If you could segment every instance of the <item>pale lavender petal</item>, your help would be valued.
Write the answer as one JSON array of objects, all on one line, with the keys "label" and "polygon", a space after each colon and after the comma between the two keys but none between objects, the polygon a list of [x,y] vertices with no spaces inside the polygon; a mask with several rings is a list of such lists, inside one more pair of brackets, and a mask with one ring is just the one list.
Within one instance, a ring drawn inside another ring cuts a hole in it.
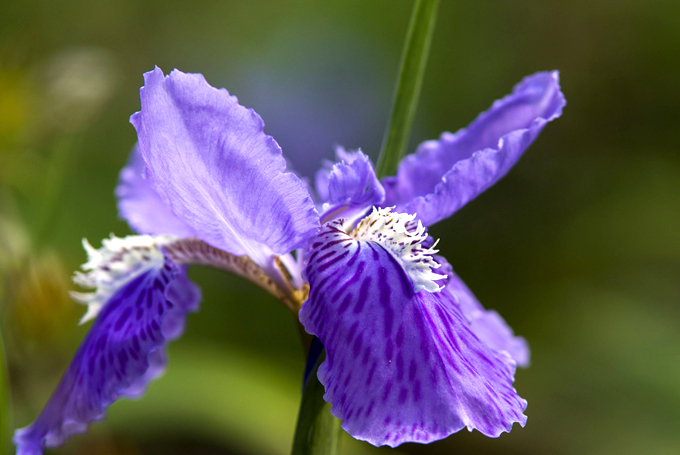
[{"label": "pale lavender petal", "polygon": [[384,188],[376,176],[370,159],[360,151],[353,156],[349,162],[342,161],[332,166],[328,177],[327,198],[327,202],[323,204],[321,217],[322,221],[329,220],[341,216],[351,221],[358,216],[360,216],[373,206],[377,206],[384,200],[385,194]]},{"label": "pale lavender petal", "polygon": [[177,216],[208,243],[236,255],[247,255],[259,264],[266,264],[272,254],[284,254],[302,246],[318,227],[318,216],[308,191],[295,175],[286,171],[286,165],[280,148],[273,138],[264,134],[262,119],[252,110],[239,105],[237,99],[225,90],[212,88],[200,74],[186,74],[176,70],[167,77],[158,68],[145,74],[145,85],[141,90],[141,110],[130,118],[137,131],[140,151],[147,166],[147,174],[153,187]]},{"label": "pale lavender petal", "polygon": [[330,174],[328,190],[328,202],[332,204],[344,204],[353,205],[370,206],[381,203],[384,197],[384,189],[375,174],[369,158],[359,151],[359,156],[350,163],[341,162],[334,166]]},{"label": "pale lavender petal", "polygon": [[91,422],[103,419],[106,408],[120,397],[139,397],[149,382],[163,372],[165,365],[165,348],[168,342],[181,334],[187,312],[197,310],[201,292],[184,275],[185,271],[166,258],[165,265],[144,272],[121,288],[107,303],[98,316],[52,396],[36,421],[27,427],[16,431],[14,438],[18,455],[41,455],[44,449],[59,446],[72,435],[84,432]]},{"label": "pale lavender petal", "polygon": [[330,178],[330,174],[333,164],[332,162],[326,160],[318,170],[315,175],[315,189],[319,202],[324,202],[328,201],[329,194],[328,193],[328,187]]},{"label": "pale lavender petal", "polygon": [[417,214],[424,225],[430,225],[448,217],[502,178],[519,159],[547,123],[560,116],[566,101],[560,89],[558,71],[537,73],[526,78],[514,88],[511,94],[493,104],[489,110],[481,114],[472,124],[456,133],[443,133],[439,140],[427,141],[420,145],[415,153],[406,157],[400,164],[397,175],[383,180],[387,194],[384,206],[397,205],[397,211]]},{"label": "pale lavender petal", "polygon": [[120,172],[118,184],[115,191],[118,202],[119,216],[125,219],[134,231],[141,234],[158,235],[171,235],[182,238],[195,237],[194,231],[172,213],[171,209],[167,206],[145,178],[145,165],[136,145],[132,150],[127,164]]},{"label": "pale lavender petal", "polygon": [[448,293],[454,300],[468,320],[471,329],[477,337],[486,343],[490,348],[500,351],[507,351],[520,367],[528,367],[530,362],[530,352],[528,344],[523,337],[515,336],[513,331],[496,311],[485,309],[466,285],[451,269],[447,272],[449,277],[443,292]]},{"label": "pale lavender petal", "polygon": [[524,426],[526,401],[519,397],[513,387],[515,363],[507,353],[495,351],[479,340],[469,328],[464,315],[448,293],[414,292],[411,282],[395,259],[379,243],[356,241],[340,230],[341,220],[323,226],[309,251],[306,277],[310,285],[310,295],[300,311],[300,320],[308,332],[317,336],[325,346],[327,357],[317,373],[326,390],[324,399],[333,404],[332,413],[343,421],[342,427],[354,437],[374,444],[396,446],[405,442],[431,442],[468,427],[493,438],[510,429],[515,421]]},{"label": "pale lavender petal", "polygon": [[335,149],[336,162],[328,160],[323,160],[322,165],[316,173],[315,178],[315,189],[320,202],[328,202],[329,196],[329,185],[331,174],[333,167],[337,164],[343,163],[350,166],[359,156],[365,156],[360,150],[354,151],[348,151],[342,146],[336,144]]}]

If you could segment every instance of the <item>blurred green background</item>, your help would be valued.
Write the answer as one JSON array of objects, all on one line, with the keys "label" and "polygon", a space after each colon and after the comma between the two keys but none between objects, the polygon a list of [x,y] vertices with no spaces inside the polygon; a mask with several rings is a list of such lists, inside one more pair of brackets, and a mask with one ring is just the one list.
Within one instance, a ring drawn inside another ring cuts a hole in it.
[{"label": "blurred green background", "polygon": [[[680,115],[680,4],[677,0],[443,1],[441,7],[410,150],[419,142],[463,127],[528,73],[559,68],[568,105],[562,118],[549,125],[510,175],[450,219],[430,229],[446,257],[487,308],[497,309],[533,349],[532,367],[517,372],[516,389],[529,401],[527,426],[493,440],[465,431],[428,446],[403,445],[400,454],[680,454]],[[14,427],[25,426],[36,417],[88,328],[75,325],[84,310],[69,299],[70,275],[85,259],[79,240],[85,236],[95,245],[105,236],[130,232],[117,216],[112,189],[137,135],[127,117],[138,109],[142,73],[154,67],[203,73],[212,85],[227,88],[260,114],[298,172],[311,177],[322,159],[332,157],[333,144],[362,149],[376,159],[386,122],[412,2],[403,0],[287,1],[3,0],[0,8],[0,312],[12,386]],[[202,310],[190,316],[186,335],[170,347],[170,368],[141,401],[121,401],[112,406],[106,420],[52,454],[288,454],[291,445],[304,362],[294,320],[280,304],[257,288],[217,271],[193,268],[190,274],[205,290]],[[343,454],[398,452],[374,447],[344,438]]]}]

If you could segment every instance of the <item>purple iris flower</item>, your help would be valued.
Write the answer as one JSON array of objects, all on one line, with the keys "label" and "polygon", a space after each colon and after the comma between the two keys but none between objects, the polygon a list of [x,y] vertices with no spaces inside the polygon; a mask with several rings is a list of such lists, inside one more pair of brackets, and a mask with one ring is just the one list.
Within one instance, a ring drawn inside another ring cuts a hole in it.
[{"label": "purple iris flower", "polygon": [[297,314],[306,331],[320,339],[328,355],[317,372],[334,415],[343,421],[342,427],[354,437],[378,445],[396,446],[405,442],[431,442],[468,427],[493,438],[510,429],[515,422],[524,425],[526,403],[513,388],[515,368],[530,363],[527,342],[513,333],[497,312],[485,310],[436,249],[426,227],[448,217],[504,176],[547,124],[560,115],[565,104],[556,72],[541,72],[528,77],[466,128],[425,143],[401,162],[397,175],[379,180],[367,155],[338,149],[338,163],[327,163],[316,175],[316,196],[289,170],[277,142],[263,132],[263,121],[253,110],[244,108],[226,90],[212,88],[201,75],[174,71],[166,77],[159,68],[146,74],[141,94],[141,111],[130,117],[139,139],[116,189],[120,213],[140,235],[106,239],[98,250],[85,243],[89,259],[74,281],[94,292],[72,294],[89,308],[83,320],[96,319],[46,407],[34,423],[15,434],[18,455],[40,454],[103,418],[106,407],[120,397],[137,397],[164,369],[166,344],[181,334],[187,313],[197,309],[201,292],[186,277],[187,264],[210,265],[238,275],[266,289]]}]

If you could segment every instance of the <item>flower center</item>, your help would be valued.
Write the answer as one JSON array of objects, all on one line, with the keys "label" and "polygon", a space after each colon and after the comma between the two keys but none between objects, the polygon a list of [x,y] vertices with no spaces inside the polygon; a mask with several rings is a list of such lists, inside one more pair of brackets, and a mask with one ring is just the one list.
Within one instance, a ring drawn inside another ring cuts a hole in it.
[{"label": "flower center", "polygon": [[371,241],[379,244],[389,252],[401,265],[413,284],[415,292],[426,290],[430,292],[439,292],[443,288],[435,282],[448,277],[432,271],[440,267],[433,257],[439,250],[434,249],[438,240],[428,247],[424,245],[428,239],[427,231],[420,221],[415,219],[415,215],[393,212],[394,207],[379,209],[374,207],[372,213],[363,219],[349,235],[359,241]]}]

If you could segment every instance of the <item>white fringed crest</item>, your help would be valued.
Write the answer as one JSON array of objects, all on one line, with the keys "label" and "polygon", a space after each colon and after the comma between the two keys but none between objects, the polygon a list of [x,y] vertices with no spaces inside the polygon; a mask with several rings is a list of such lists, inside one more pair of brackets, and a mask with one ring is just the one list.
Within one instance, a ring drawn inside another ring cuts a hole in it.
[{"label": "white fringed crest", "polygon": [[424,289],[430,292],[439,292],[443,288],[435,282],[446,278],[447,276],[432,272],[441,266],[431,257],[439,251],[435,249],[438,239],[430,248],[425,248],[422,243],[428,238],[427,230],[420,222],[415,220],[415,215],[393,212],[394,207],[379,209],[374,207],[372,213],[363,219],[350,234],[355,240],[376,242],[385,248],[401,265],[413,284],[416,293]]},{"label": "white fringed crest", "polygon": [[83,246],[88,256],[88,261],[80,267],[85,272],[76,272],[72,280],[81,287],[95,290],[87,293],[73,292],[69,293],[73,299],[88,306],[88,310],[81,320],[80,325],[95,318],[110,298],[126,284],[142,273],[154,268],[161,268],[164,264],[165,258],[163,252],[159,250],[158,246],[171,242],[175,238],[167,236],[151,236],[147,235],[131,236],[120,238],[112,235],[110,239],[103,239],[101,248],[97,249],[91,246],[87,240],[83,238]]}]

